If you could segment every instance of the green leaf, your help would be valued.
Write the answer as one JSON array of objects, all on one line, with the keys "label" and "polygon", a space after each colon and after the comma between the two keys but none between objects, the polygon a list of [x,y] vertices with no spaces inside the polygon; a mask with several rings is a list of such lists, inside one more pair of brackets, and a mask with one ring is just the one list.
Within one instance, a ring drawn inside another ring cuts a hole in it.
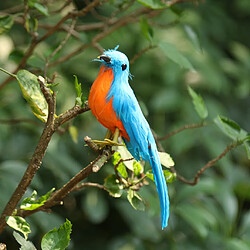
[{"label": "green leaf", "polygon": [[248,141],[244,141],[244,144],[243,142],[247,155],[247,156],[250,161],[250,146]]},{"label": "green leaf", "polygon": [[190,226],[192,228],[203,238],[205,238],[211,230],[212,227],[215,227],[217,223],[216,219],[209,211],[204,208],[200,206],[195,206],[191,204],[186,203],[182,203],[181,205],[180,203],[176,209],[176,213],[180,215]]},{"label": "green leaf", "polygon": [[37,19],[32,17],[28,17],[27,19],[26,17],[25,23],[25,27],[28,32],[36,32],[38,27],[38,23]]},{"label": "green leaf", "polygon": [[118,164],[118,163],[121,158],[121,156],[119,152],[115,152],[112,156],[111,161],[112,159],[112,164],[114,165]]},{"label": "green leaf", "polygon": [[163,51],[168,58],[177,64],[182,68],[184,68],[190,70],[194,70],[193,66],[191,64],[187,59],[187,58],[182,55],[173,44],[165,42],[163,44],[163,42],[159,44],[159,46]]},{"label": "green leaf", "polygon": [[28,241],[19,234],[18,233],[14,231],[13,234],[13,235],[17,242],[21,245],[20,250],[36,250],[36,249],[32,242]]},{"label": "green leaf", "polygon": [[161,1],[159,0],[137,0],[139,3],[143,5],[152,9],[160,9],[165,8],[168,6]]},{"label": "green leaf", "polygon": [[42,250],[64,250],[69,245],[70,239],[70,235],[72,226],[71,222],[67,219],[66,218],[66,222],[57,229],[55,228],[44,235],[43,239],[42,237],[41,246]]},{"label": "green leaf", "polygon": [[[171,172],[167,170],[163,170],[163,172],[165,179],[167,183],[171,183],[176,179],[176,175],[175,173],[171,173]],[[153,181],[155,181],[154,178],[152,170],[150,170],[146,172],[146,176],[152,180]]]},{"label": "green leaf", "polygon": [[175,164],[173,160],[169,154],[165,152],[158,152],[158,153],[160,159],[161,165],[162,165],[168,168],[173,167]]},{"label": "green leaf", "polygon": [[[121,155],[119,156],[124,160],[128,159],[132,159],[133,157],[130,153],[126,147],[117,146],[112,148]],[[131,160],[129,161],[125,161],[123,162],[126,167],[131,171],[134,171],[134,162],[137,162],[136,160]],[[141,164],[138,162],[141,166],[142,170],[143,173],[143,168],[142,164]]]},{"label": "green leaf", "polygon": [[78,128],[75,126],[71,125],[69,128],[69,133],[74,143],[77,143],[78,141]]},{"label": "green leaf", "polygon": [[192,99],[195,109],[200,117],[201,119],[205,119],[208,115],[208,112],[205,104],[202,97],[195,92],[192,88],[188,86],[188,91]]},{"label": "green leaf", "polygon": [[128,175],[125,164],[124,163],[120,163],[117,168],[117,170],[121,175],[123,178],[127,178],[128,176]]},{"label": "green leaf", "polygon": [[27,223],[25,219],[19,216],[7,216],[6,219],[6,223],[11,227],[16,230],[20,232],[24,235],[24,236],[27,241],[28,235],[31,231],[30,229],[30,225]]},{"label": "green leaf", "polygon": [[[125,164],[122,162],[118,165],[117,170],[121,175],[123,178],[127,178],[128,176],[128,175]],[[117,165],[121,158],[121,156],[119,152],[115,152],[112,157],[112,163],[114,166]]]},{"label": "green leaf", "polygon": [[153,30],[152,28],[148,23],[147,19],[143,17],[141,17],[140,20],[140,25],[141,31],[145,38],[151,42],[152,42],[153,34]]},{"label": "green leaf", "polygon": [[188,37],[194,46],[198,51],[202,51],[202,50],[199,38],[197,34],[193,29],[192,27],[188,25],[184,25],[184,29]]},{"label": "green leaf", "polygon": [[55,189],[56,188],[52,188],[51,190],[44,195],[37,199],[37,194],[36,190],[34,190],[31,196],[27,198],[25,198],[22,202],[20,206],[21,209],[28,210],[34,210],[39,207],[43,205],[50,197],[52,193]]},{"label": "green leaf", "polygon": [[17,72],[16,78],[17,80],[21,89],[23,96],[26,100],[30,106],[34,114],[41,120],[45,122],[47,120],[48,112],[48,105],[41,91],[40,86],[38,82],[37,77],[33,74],[26,70],[21,70]]},{"label": "green leaf", "polygon": [[77,105],[83,106],[85,99],[82,94],[81,83],[78,82],[78,79],[76,75],[74,75],[75,79],[75,88],[77,96],[75,102],[76,106]]},{"label": "green leaf", "polygon": [[33,7],[36,9],[42,14],[46,16],[50,16],[49,15],[47,7],[39,3],[35,3]]},{"label": "green leaf", "polygon": [[2,34],[9,31],[14,23],[14,20],[12,16],[6,15],[5,16],[1,16],[0,19],[0,34]]},{"label": "green leaf", "polygon": [[146,172],[146,176],[152,180],[153,182],[154,180],[154,178],[152,170],[150,170]]},{"label": "green leaf", "polygon": [[141,197],[137,192],[131,189],[129,189],[127,193],[127,198],[130,203],[135,210],[139,210],[143,211],[145,210],[145,206]]},{"label": "green leaf", "polygon": [[105,178],[104,186],[106,187],[109,192],[110,195],[116,198],[122,197],[121,196],[123,192],[123,187],[119,182],[119,181],[116,177],[115,175],[109,175],[109,176]]},{"label": "green leaf", "polygon": [[143,168],[139,162],[135,161],[133,163],[133,169],[134,173],[137,177],[139,175],[143,172]]},{"label": "green leaf", "polygon": [[164,176],[166,180],[167,183],[172,183],[176,178],[176,173],[173,173],[167,170],[163,170]]},{"label": "green leaf", "polygon": [[221,129],[223,133],[232,139],[242,141],[247,140],[248,136],[247,132],[240,127],[237,123],[232,120],[225,117],[221,116],[218,115],[214,120],[215,124]]}]

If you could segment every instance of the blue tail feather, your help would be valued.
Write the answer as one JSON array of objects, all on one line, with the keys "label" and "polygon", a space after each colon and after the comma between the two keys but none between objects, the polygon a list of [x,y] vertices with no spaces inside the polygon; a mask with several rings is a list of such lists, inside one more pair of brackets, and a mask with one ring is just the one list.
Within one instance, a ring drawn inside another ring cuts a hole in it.
[{"label": "blue tail feather", "polygon": [[168,226],[169,210],[169,200],[167,187],[165,178],[162,169],[158,154],[155,143],[154,143],[150,145],[152,146],[149,150],[149,161],[151,165],[154,177],[155,182],[157,189],[160,201],[161,211],[161,217],[162,229],[163,229]]}]

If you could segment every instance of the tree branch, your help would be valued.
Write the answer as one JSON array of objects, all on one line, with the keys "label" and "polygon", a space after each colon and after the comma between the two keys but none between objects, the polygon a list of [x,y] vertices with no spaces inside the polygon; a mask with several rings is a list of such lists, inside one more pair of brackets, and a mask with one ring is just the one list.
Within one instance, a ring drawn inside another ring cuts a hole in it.
[{"label": "tree branch", "polygon": [[193,181],[190,181],[183,177],[178,174],[177,173],[177,178],[181,181],[185,183],[185,184],[192,185],[192,186],[197,184],[201,175],[209,168],[213,166],[214,166],[215,163],[225,156],[228,152],[234,148],[236,148],[240,143],[238,142],[236,142],[232,144],[227,146],[223,152],[218,156],[215,158],[211,160],[204,166],[199,170],[195,176]]},{"label": "tree branch", "polygon": [[42,164],[42,160],[44,156],[47,149],[49,143],[53,135],[58,129],[62,124],[80,114],[89,110],[88,103],[86,100],[84,108],[77,105],[55,118],[55,108],[56,106],[55,93],[51,94],[50,89],[46,85],[44,78],[38,76],[38,81],[39,81],[42,92],[48,104],[48,108],[49,110],[48,114],[48,118],[43,131],[36,148],[29,163],[28,167],[23,176],[21,180],[4,209],[1,215],[0,220],[0,233],[3,231],[6,225],[5,219],[7,215],[8,216],[12,215],[18,203],[21,199],[25,193],[32,180]]},{"label": "tree branch", "polygon": [[156,138],[159,140],[159,141],[168,139],[169,138],[173,136],[178,133],[182,132],[184,130],[203,127],[210,125],[207,123],[202,122],[202,123],[193,124],[185,125],[171,132],[165,136]]},{"label": "tree branch", "polygon": [[29,211],[27,210],[21,210],[19,213],[20,216],[25,217],[37,212],[43,210],[50,208],[56,205],[61,203],[62,199],[72,191],[74,191],[78,189],[77,184],[86,178],[92,173],[97,173],[101,168],[110,158],[112,154],[112,152],[111,147],[106,147],[98,157],[83,169],[77,174],[61,188],[54,193],[45,203],[44,205],[34,210]]}]

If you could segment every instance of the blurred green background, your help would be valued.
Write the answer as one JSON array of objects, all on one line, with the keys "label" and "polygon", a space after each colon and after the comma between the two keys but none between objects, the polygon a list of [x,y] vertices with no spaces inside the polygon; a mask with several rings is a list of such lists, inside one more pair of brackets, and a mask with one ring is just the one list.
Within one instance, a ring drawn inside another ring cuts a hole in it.
[{"label": "blurred green background", "polygon": [[[169,185],[170,207],[170,216],[169,225],[165,231],[161,231],[159,202],[154,183],[140,189],[140,193],[146,203],[146,212],[136,211],[124,198],[116,199],[109,196],[105,191],[90,187],[70,194],[65,200],[64,206],[55,206],[50,214],[40,212],[27,218],[32,230],[29,238],[38,248],[42,236],[51,229],[60,225],[68,218],[73,225],[69,249],[118,249],[122,250],[145,249],[250,249],[250,164],[244,149],[241,145],[228,154],[212,168],[205,172],[196,186],[189,186],[177,180]],[[200,121],[187,90],[188,85],[201,94],[208,108],[208,122],[213,120],[219,113],[235,121],[245,130],[250,131],[250,0],[210,0],[198,4],[184,3],[163,11],[160,15],[148,20],[153,30],[152,43],[168,42],[174,44],[182,54],[186,56],[196,71],[185,70],[167,58],[160,48],[150,50],[137,59],[129,68],[133,77],[130,83],[140,103],[148,122],[157,134],[162,136],[186,124],[199,123]],[[43,125],[33,114],[22,96],[17,82],[13,81],[0,91],[0,212],[5,205],[25,170],[41,134]],[[48,149],[42,165],[26,194],[28,197],[35,188],[40,196],[54,187],[59,188],[97,156],[88,148],[84,146],[83,138],[87,135],[96,139],[103,139],[106,130],[96,120],[90,111],[74,119],[70,124],[78,129],[77,144],[73,140],[69,133],[54,135]],[[174,159],[177,172],[189,179],[193,178],[197,171],[211,159],[220,154],[231,141],[213,124],[207,127],[184,131],[163,142],[164,148]],[[61,83],[55,88],[57,92],[57,114],[71,108],[75,103],[74,74],[82,84],[83,93],[87,97],[92,83],[97,75],[99,67],[98,63],[91,61],[100,54],[95,48],[89,48],[68,60],[47,70],[50,77],[57,71],[56,82]],[[0,66],[10,71],[14,70],[30,42],[30,36],[22,25],[15,23],[9,32],[0,35]],[[99,42],[104,49],[113,48],[119,44],[119,49],[132,59],[134,55],[151,43],[142,33],[139,22],[130,24],[115,31]],[[44,68],[46,58],[65,37],[65,32],[58,32],[40,44],[28,61],[26,69],[41,74],[38,70]],[[109,1],[102,6],[96,8],[96,14],[91,13],[77,20],[77,25],[99,22],[98,15],[108,17],[124,1]],[[79,32],[79,40],[71,37],[62,50],[56,55],[55,59],[68,54],[80,45],[89,42],[98,31]],[[108,162],[98,174],[92,174],[87,181],[103,184],[105,177],[114,171],[112,165]],[[0,238],[11,249],[19,249],[13,237],[11,228],[7,228]],[[54,24],[66,13],[60,13],[41,18],[41,23]],[[0,13],[11,7],[19,5],[22,1],[0,1]],[[16,118],[31,119],[36,123],[17,123],[7,124],[2,121]],[[136,1],[133,6],[124,12],[119,13],[118,17],[130,12],[141,5]],[[75,4],[80,8],[85,5],[84,1],[77,0]],[[4,73],[0,73],[0,83],[7,77]],[[43,1],[50,4],[51,8],[55,8],[53,1]],[[46,30],[38,29],[39,36]],[[59,7],[65,1],[57,1]]]}]

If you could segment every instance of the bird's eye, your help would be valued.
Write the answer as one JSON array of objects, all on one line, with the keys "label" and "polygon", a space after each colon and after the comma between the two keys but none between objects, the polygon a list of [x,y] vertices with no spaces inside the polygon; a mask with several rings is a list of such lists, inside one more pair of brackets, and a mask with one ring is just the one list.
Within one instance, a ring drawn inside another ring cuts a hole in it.
[{"label": "bird's eye", "polygon": [[123,72],[127,67],[127,65],[126,64],[122,64],[122,67],[121,65]]}]

